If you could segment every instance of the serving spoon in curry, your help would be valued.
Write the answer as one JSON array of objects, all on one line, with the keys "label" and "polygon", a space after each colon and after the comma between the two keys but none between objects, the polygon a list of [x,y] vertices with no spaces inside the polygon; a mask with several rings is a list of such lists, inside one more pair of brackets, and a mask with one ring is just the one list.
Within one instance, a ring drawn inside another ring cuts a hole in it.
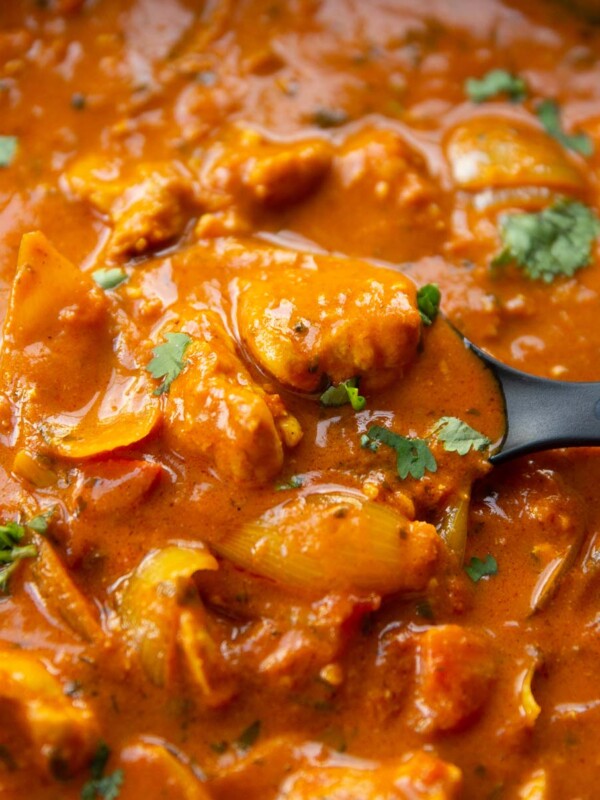
[{"label": "serving spoon in curry", "polygon": [[515,369],[499,361],[482,350],[459,333],[465,344],[491,371],[498,383],[504,402],[506,426],[505,433],[500,445],[489,459],[491,463],[496,465],[525,454],[564,447],[600,445],[600,382],[571,382],[542,378]]}]

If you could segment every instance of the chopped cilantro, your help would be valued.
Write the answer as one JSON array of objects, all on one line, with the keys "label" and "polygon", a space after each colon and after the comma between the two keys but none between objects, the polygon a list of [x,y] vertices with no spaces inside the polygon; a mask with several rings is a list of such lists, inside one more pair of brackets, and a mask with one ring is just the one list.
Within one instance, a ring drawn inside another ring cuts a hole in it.
[{"label": "chopped cilantro", "polygon": [[338,127],[348,122],[349,116],[344,110],[331,108],[319,108],[313,112],[311,119],[312,123],[323,129]]},{"label": "chopped cilantro", "polygon": [[472,557],[469,562],[464,568],[468,576],[473,582],[477,582],[484,577],[496,575],[498,571],[497,561],[492,555],[488,554],[484,560],[480,559],[477,557]]},{"label": "chopped cilantro", "polygon": [[500,94],[506,94],[512,102],[522,102],[527,95],[527,84],[523,79],[503,69],[494,69],[486,73],[481,79],[470,78],[465,81],[464,88],[465,92],[471,101],[475,103],[481,103]]},{"label": "chopped cilantro", "polygon": [[470,450],[483,450],[491,444],[489,439],[484,435],[480,433],[458,418],[454,417],[442,417],[437,422],[434,429],[434,432],[438,439],[443,442],[445,450],[449,452],[456,452],[462,456],[466,455]]},{"label": "chopped cilantro", "polygon": [[11,166],[17,153],[18,145],[18,137],[12,136],[0,135],[0,167],[4,168]]},{"label": "chopped cilantro", "polygon": [[397,456],[397,471],[400,478],[404,479],[409,475],[416,479],[421,479],[424,475],[426,470],[433,472],[437,472],[437,463],[426,441],[422,439],[405,437],[380,426],[373,426],[367,431],[367,435],[370,440],[380,442],[394,449]]},{"label": "chopped cilantro", "polygon": [[248,726],[240,735],[237,740],[238,746],[243,750],[247,750],[254,745],[259,737],[261,729],[261,720],[256,720]]},{"label": "chopped cilantro", "polygon": [[9,579],[15,571],[22,560],[26,558],[35,558],[38,553],[35,545],[24,545],[20,544],[25,535],[25,527],[36,530],[39,518],[35,518],[24,526],[12,521],[0,526],[0,591],[4,592],[8,590]]},{"label": "chopped cilantro", "polygon": [[320,399],[321,405],[334,407],[341,406],[350,403],[354,411],[360,411],[364,409],[366,404],[366,399],[358,393],[358,378],[351,378],[342,382],[336,386],[331,386],[321,395]]},{"label": "chopped cilantro", "polygon": [[564,132],[560,117],[560,110],[558,104],[553,100],[548,99],[543,101],[537,106],[536,111],[537,116],[547,133],[555,139],[566,148],[574,151],[584,156],[591,156],[594,151],[594,146],[590,137],[584,133],[569,135]]},{"label": "chopped cilantro", "polygon": [[116,288],[128,279],[127,273],[124,269],[117,267],[113,268],[96,270],[92,274],[93,279],[99,287],[105,290],[108,290]]},{"label": "chopped cilantro", "polygon": [[226,752],[228,748],[228,742],[224,740],[221,740],[210,743],[210,747],[212,751],[218,754],[222,754]]},{"label": "chopped cilantro", "polygon": [[25,524],[27,528],[39,534],[45,534],[47,531],[49,522],[54,514],[55,509],[53,507],[47,511],[40,514],[34,517],[27,522]]},{"label": "chopped cilantro", "polygon": [[441,297],[441,293],[439,287],[435,284],[431,283],[423,286],[417,291],[417,305],[423,324],[430,327],[438,315]]},{"label": "chopped cilantro", "polygon": [[495,266],[500,266],[513,262],[525,271],[529,278],[550,282],[559,275],[572,276],[576,270],[588,265],[591,258],[593,242],[600,232],[600,221],[592,210],[580,202],[563,199],[541,212],[510,214],[503,217],[501,224],[501,235],[504,247],[491,263]]},{"label": "chopped cilantro", "polygon": [[165,336],[166,342],[153,348],[153,359],[149,362],[147,369],[155,379],[164,379],[160,386],[154,391],[155,396],[168,392],[173,381],[178,376],[185,366],[184,355],[192,339],[186,333],[167,333]]},{"label": "chopped cilantro", "polygon": [[104,742],[101,742],[98,747],[93,759],[90,769],[91,775],[91,779],[86,782],[81,791],[81,800],[96,800],[96,798],[103,798],[103,800],[116,800],[119,796],[124,777],[123,769],[119,769],[109,775],[103,775],[110,755],[110,750]]},{"label": "chopped cilantro", "polygon": [[372,441],[367,434],[362,434],[360,440],[360,444],[361,448],[369,450],[376,453],[379,448],[380,442],[376,441]]},{"label": "chopped cilantro", "polygon": [[294,475],[287,482],[276,484],[276,491],[283,491],[293,489],[297,489],[302,487],[304,483],[304,477],[301,475]]}]

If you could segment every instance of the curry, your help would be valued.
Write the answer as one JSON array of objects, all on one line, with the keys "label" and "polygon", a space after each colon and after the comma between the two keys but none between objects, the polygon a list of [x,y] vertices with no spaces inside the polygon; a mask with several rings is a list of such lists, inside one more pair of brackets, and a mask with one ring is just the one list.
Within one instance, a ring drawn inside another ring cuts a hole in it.
[{"label": "curry", "polygon": [[598,603],[600,457],[592,447],[527,456],[492,470],[489,459],[505,434],[504,410],[495,380],[446,321],[501,361],[535,374],[566,380],[598,380],[600,289],[598,168],[600,164],[600,36],[594,4],[527,0],[368,0],[15,0],[0,5],[0,280],[3,327],[0,354],[0,797],[36,800],[238,800],[520,798],[596,798],[600,725]]}]

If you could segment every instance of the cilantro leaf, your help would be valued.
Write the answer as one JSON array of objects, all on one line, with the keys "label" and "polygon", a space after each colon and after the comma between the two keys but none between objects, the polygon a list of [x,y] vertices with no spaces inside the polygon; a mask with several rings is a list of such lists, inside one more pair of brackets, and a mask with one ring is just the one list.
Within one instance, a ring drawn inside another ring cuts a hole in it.
[{"label": "cilantro leaf", "polygon": [[377,452],[381,443],[377,441],[372,441],[367,434],[362,434],[360,438],[360,445],[362,449],[366,449],[372,452]]},{"label": "cilantro leaf", "polygon": [[103,798],[103,800],[117,800],[120,794],[120,790],[124,780],[124,773],[122,769],[118,769],[109,775],[103,775],[110,755],[110,750],[105,742],[101,742],[98,747],[95,754],[90,767],[91,778],[83,787],[81,793],[81,800],[96,800],[96,798]]},{"label": "cilantro leaf", "polygon": [[154,391],[154,395],[159,395],[168,392],[173,381],[178,376],[185,366],[184,355],[192,339],[186,333],[167,333],[165,336],[166,342],[153,348],[153,359],[149,362],[147,369],[155,379],[164,379],[160,386]]},{"label": "cilantro leaf", "polygon": [[100,269],[93,272],[92,277],[98,286],[104,290],[108,290],[116,288],[128,279],[127,272],[123,269],[118,267],[112,268]]},{"label": "cilantro leaf", "polygon": [[481,451],[488,447],[491,443],[488,437],[480,433],[458,418],[454,417],[442,417],[437,422],[435,426],[434,431],[438,439],[444,443],[444,449],[449,452],[456,452],[462,456],[466,455],[470,450],[476,450]]},{"label": "cilantro leaf", "polygon": [[342,382],[336,386],[331,386],[321,395],[320,400],[321,404],[328,407],[337,407],[350,403],[354,411],[360,411],[364,409],[366,404],[366,399],[358,393],[358,378],[352,378]]},{"label": "cilantro leaf", "polygon": [[484,577],[497,575],[498,569],[498,565],[496,559],[491,555],[489,553],[483,561],[477,557],[472,557],[469,562],[464,568],[468,576],[473,582],[477,582]]},{"label": "cilantro leaf", "polygon": [[541,212],[510,214],[503,217],[500,231],[504,249],[492,262],[492,266],[500,266],[513,262],[523,269],[529,278],[551,282],[559,275],[572,276],[576,270],[588,265],[591,259],[593,242],[600,232],[600,221],[593,211],[580,202],[563,199]]},{"label": "cilantro leaf", "polygon": [[304,484],[304,477],[301,475],[294,475],[286,482],[279,483],[275,486],[276,491],[284,491],[301,488]]},{"label": "cilantro leaf", "polygon": [[[8,590],[9,579],[18,567],[21,561],[26,558],[35,558],[38,554],[36,546],[31,544],[23,546],[20,544],[25,535],[25,527],[12,521],[0,526],[0,591],[7,592]],[[30,527],[29,523],[25,524]]]},{"label": "cilantro leaf", "polygon": [[560,110],[558,104],[553,100],[548,99],[541,102],[536,109],[536,113],[542,125],[548,134],[554,138],[562,145],[566,148],[579,153],[584,156],[591,156],[594,151],[594,147],[593,142],[587,134],[583,133],[572,135],[566,134],[563,129],[560,117]]},{"label": "cilantro leaf", "polygon": [[243,750],[247,750],[254,745],[260,735],[261,727],[261,720],[256,720],[248,726],[240,735],[237,740],[238,746]]},{"label": "cilantro leaf", "polygon": [[18,137],[13,136],[0,135],[0,167],[5,168],[12,165],[18,149]]},{"label": "cilantro leaf", "polygon": [[441,293],[439,287],[435,284],[430,283],[423,286],[417,291],[417,305],[423,324],[430,327],[438,315],[441,297]]},{"label": "cilantro leaf", "polygon": [[100,779],[103,775],[105,769],[110,756],[110,749],[105,741],[101,741],[98,745],[90,766],[90,772],[93,779]]},{"label": "cilantro leaf", "polygon": [[45,534],[47,531],[49,523],[55,512],[55,508],[50,508],[50,509],[34,517],[24,524],[27,528],[39,534]]},{"label": "cilantro leaf", "polygon": [[370,440],[380,442],[394,449],[397,457],[397,471],[400,478],[404,479],[410,475],[417,480],[423,477],[426,471],[437,472],[437,464],[426,440],[402,436],[380,426],[373,426],[367,431],[367,435]]},{"label": "cilantro leaf", "polygon": [[465,92],[471,101],[475,103],[481,103],[500,94],[506,94],[512,102],[522,102],[527,95],[527,84],[523,79],[503,69],[494,69],[486,73],[481,79],[470,78],[465,81],[464,88]]}]

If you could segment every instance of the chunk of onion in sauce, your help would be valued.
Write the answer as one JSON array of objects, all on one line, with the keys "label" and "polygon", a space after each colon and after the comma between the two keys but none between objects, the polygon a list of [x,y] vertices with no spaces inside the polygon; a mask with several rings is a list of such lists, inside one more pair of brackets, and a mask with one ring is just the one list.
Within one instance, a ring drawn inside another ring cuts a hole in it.
[{"label": "chunk of onion in sauce", "polygon": [[31,564],[31,573],[36,588],[42,599],[44,607],[54,618],[63,622],[78,636],[86,642],[92,642],[100,640],[103,634],[95,607],[88,602],[72,580],[67,570],[52,546],[44,537],[36,534],[32,537],[39,555]]},{"label": "chunk of onion in sauce", "polygon": [[292,589],[313,595],[334,590],[353,590],[366,593],[389,594],[402,591],[419,591],[425,587],[433,571],[438,553],[438,538],[434,528],[426,523],[412,522],[390,507],[364,500],[360,495],[334,491],[304,495],[274,507],[257,520],[227,534],[213,547],[219,554],[251,572],[278,582]]},{"label": "chunk of onion in sauce", "polygon": [[193,588],[191,580],[194,573],[206,570],[216,570],[218,565],[214,557],[205,551],[174,545],[150,553],[140,564],[132,575],[123,592],[119,606],[119,613],[123,627],[128,633],[131,642],[139,654],[142,667],[152,682],[159,686],[165,686],[172,676],[176,654],[176,642],[183,600]]},{"label": "chunk of onion in sauce", "polygon": [[570,160],[562,147],[542,131],[515,121],[490,117],[476,117],[461,124],[452,131],[446,143],[446,150],[453,178],[458,187],[472,191],[485,190],[491,188],[526,186],[542,186],[580,194],[586,185],[583,176]]},{"label": "chunk of onion in sauce", "polygon": [[537,702],[533,693],[532,684],[536,672],[540,665],[538,656],[533,656],[531,662],[519,673],[516,684],[519,698],[519,711],[522,719],[524,720],[526,727],[531,728],[533,727],[541,711],[541,707]]},{"label": "chunk of onion in sauce", "polygon": [[448,548],[457,558],[460,564],[464,559],[467,538],[470,497],[470,488],[458,493],[452,502],[450,502],[438,527],[438,532]]}]

